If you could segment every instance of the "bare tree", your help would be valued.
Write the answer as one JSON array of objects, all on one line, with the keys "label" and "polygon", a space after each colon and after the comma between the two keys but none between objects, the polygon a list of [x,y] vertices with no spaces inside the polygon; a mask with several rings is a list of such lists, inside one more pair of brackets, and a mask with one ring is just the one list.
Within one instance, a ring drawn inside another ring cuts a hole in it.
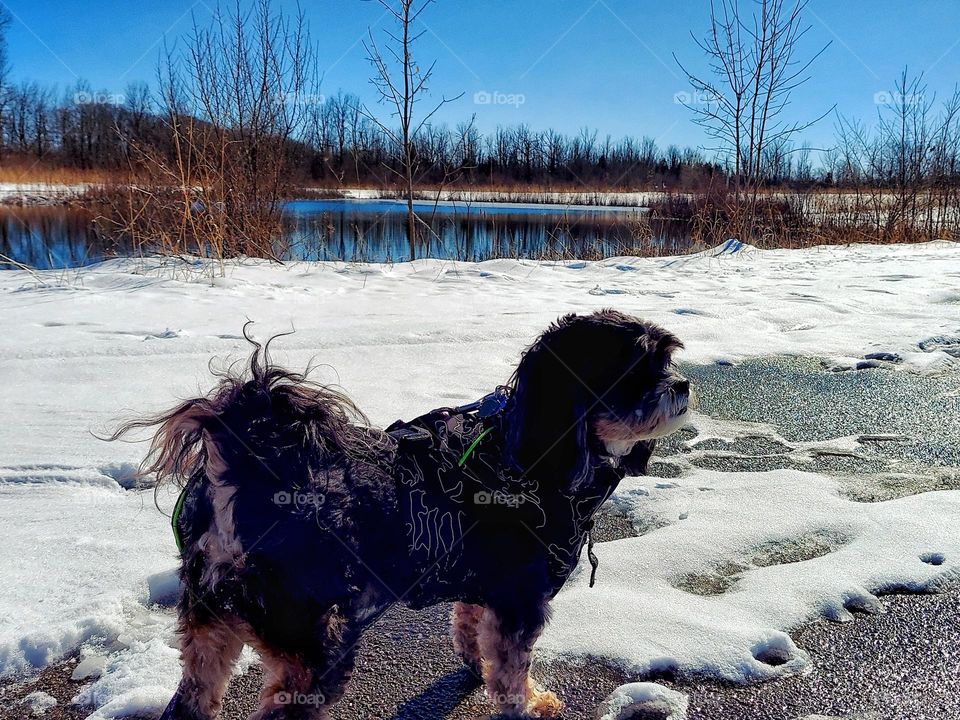
[{"label": "bare tree", "polygon": [[[294,144],[306,135],[310,108],[317,103],[312,71],[313,53],[303,15],[288,16],[268,0],[257,0],[246,10],[238,2],[225,10],[218,5],[210,22],[201,26],[196,20],[181,52],[166,51],[159,69],[159,106],[166,126],[158,140],[130,137],[134,179],[119,209],[120,220],[113,227],[138,242],[174,253],[199,250],[220,259],[243,254],[278,259],[283,249],[275,246],[281,236],[282,204],[292,193],[298,179],[292,175]],[[145,99],[139,95],[129,110],[134,124]]]},{"label": "bare tree", "polygon": [[[12,22],[12,17],[6,6],[1,6],[0,11],[0,128],[6,119],[7,109],[11,98],[10,73],[10,66],[7,33]],[[0,137],[0,155],[3,149],[2,137]]]},{"label": "bare tree", "polygon": [[421,132],[433,116],[445,105],[462,97],[463,93],[454,98],[443,97],[435,106],[418,119],[416,112],[417,106],[428,93],[428,84],[432,77],[436,61],[423,68],[414,58],[413,47],[427,30],[416,31],[414,27],[418,19],[435,0],[399,0],[399,6],[389,0],[376,0],[392,17],[396,26],[396,30],[386,32],[388,40],[384,48],[379,47],[370,29],[364,46],[375,73],[371,81],[378,93],[380,102],[389,108],[391,117],[399,123],[399,131],[382,121],[366,105],[361,109],[362,113],[373,122],[388,136],[398,155],[400,170],[390,169],[402,180],[407,206],[407,231],[411,254],[411,259],[415,259],[417,218],[413,208],[415,187],[421,166],[420,158],[416,151],[416,142]]},{"label": "bare tree", "polygon": [[793,138],[830,113],[832,108],[810,121],[790,121],[788,111],[793,91],[809,79],[807,72],[813,62],[829,47],[829,42],[805,59],[798,56],[801,42],[811,27],[803,23],[802,14],[810,0],[753,0],[754,10],[748,15],[741,11],[742,0],[711,0],[710,27],[704,39],[693,38],[707,58],[709,73],[702,77],[677,61],[694,90],[689,98],[679,98],[693,113],[694,119],[718,145],[712,148],[726,159],[734,184],[734,205],[746,223],[739,229],[749,236],[753,233],[752,220],[759,187],[773,174],[782,172],[786,153],[793,151]]}]

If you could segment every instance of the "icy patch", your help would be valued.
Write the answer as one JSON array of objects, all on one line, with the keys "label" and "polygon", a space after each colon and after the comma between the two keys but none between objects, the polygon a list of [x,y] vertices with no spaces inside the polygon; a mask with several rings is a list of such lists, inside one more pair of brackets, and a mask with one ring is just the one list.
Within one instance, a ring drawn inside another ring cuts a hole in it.
[{"label": "icy patch", "polygon": [[672,690],[656,683],[646,682],[639,682],[621,685],[604,701],[599,710],[600,720],[686,720],[689,701],[685,694]]},{"label": "icy patch", "polygon": [[896,353],[888,352],[879,352],[865,353],[864,358],[868,360],[874,360],[898,364],[903,362],[903,357]]},{"label": "icy patch", "polygon": [[57,705],[57,701],[54,697],[43,691],[34,691],[27,695],[21,702],[28,707],[32,716],[41,716],[45,715],[47,711]]},{"label": "icy patch", "polygon": [[956,358],[960,358],[960,335],[941,335],[929,338],[918,343],[918,347],[924,352],[942,351],[951,356]]},{"label": "icy patch", "polygon": [[71,680],[78,681],[100,678],[107,664],[107,658],[92,651],[84,652],[84,657],[77,665],[71,675]]},{"label": "icy patch", "polygon": [[[881,433],[855,435],[809,441],[787,441],[771,424],[717,419],[692,410],[686,430],[690,431],[687,435],[675,436],[684,454],[680,456],[671,456],[669,460],[695,464],[698,459],[706,456],[744,458],[767,458],[784,457],[792,463],[806,467],[819,456],[836,456],[856,458],[865,458],[864,446],[868,443],[897,442],[910,439],[902,435]],[[744,453],[731,450],[748,444],[762,450]]]}]

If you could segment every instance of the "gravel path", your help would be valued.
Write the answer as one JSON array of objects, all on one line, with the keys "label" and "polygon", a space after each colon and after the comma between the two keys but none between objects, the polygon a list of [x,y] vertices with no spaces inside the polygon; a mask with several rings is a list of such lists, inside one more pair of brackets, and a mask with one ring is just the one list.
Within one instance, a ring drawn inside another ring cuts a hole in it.
[{"label": "gravel path", "polygon": [[[960,718],[960,591],[940,595],[886,596],[882,600],[887,612],[879,615],[861,615],[846,625],[819,621],[792,634],[797,643],[811,654],[813,670],[809,674],[749,687],[677,682],[665,677],[657,680],[690,696],[689,720],[794,720],[813,715],[871,720],[948,720]],[[357,673],[347,694],[333,715],[339,720],[367,720],[374,717],[395,720],[462,720],[488,716],[491,710],[480,689],[479,681],[452,656],[444,629],[447,607],[440,607],[418,613],[395,607],[361,643]],[[636,680],[602,664],[577,667],[556,663],[536,665],[535,677],[565,699],[568,720],[594,719],[596,706],[620,683]],[[47,669],[36,681],[8,687],[11,692],[0,700],[2,720],[21,720],[30,714],[16,699],[41,688],[61,702],[44,716],[50,720],[75,720],[86,715],[67,704],[80,686],[68,680],[73,665],[67,663]],[[232,681],[222,717],[226,720],[244,719],[255,707],[261,672],[257,667]]]}]

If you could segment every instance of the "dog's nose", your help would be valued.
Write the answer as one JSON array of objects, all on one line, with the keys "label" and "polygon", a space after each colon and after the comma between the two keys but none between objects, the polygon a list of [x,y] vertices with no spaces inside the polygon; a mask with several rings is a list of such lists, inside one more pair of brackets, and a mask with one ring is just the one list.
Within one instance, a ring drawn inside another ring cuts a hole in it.
[{"label": "dog's nose", "polygon": [[685,379],[680,379],[675,382],[673,388],[676,393],[681,394],[689,394],[690,384],[688,380],[684,378]]}]

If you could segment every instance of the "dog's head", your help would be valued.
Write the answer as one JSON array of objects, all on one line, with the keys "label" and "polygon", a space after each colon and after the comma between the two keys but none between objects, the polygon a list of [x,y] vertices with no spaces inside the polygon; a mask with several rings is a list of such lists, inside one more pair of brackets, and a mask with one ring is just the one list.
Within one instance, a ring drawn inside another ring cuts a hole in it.
[{"label": "dog's head", "polygon": [[591,451],[623,458],[626,471],[634,475],[644,472],[656,439],[669,435],[684,424],[690,396],[689,382],[677,373],[672,363],[672,354],[683,346],[679,339],[661,327],[610,309],[586,315],[567,315],[552,325],[524,354],[511,381],[513,392],[507,419],[507,453],[512,463],[525,473],[559,477],[567,488],[577,490],[590,471]]}]

